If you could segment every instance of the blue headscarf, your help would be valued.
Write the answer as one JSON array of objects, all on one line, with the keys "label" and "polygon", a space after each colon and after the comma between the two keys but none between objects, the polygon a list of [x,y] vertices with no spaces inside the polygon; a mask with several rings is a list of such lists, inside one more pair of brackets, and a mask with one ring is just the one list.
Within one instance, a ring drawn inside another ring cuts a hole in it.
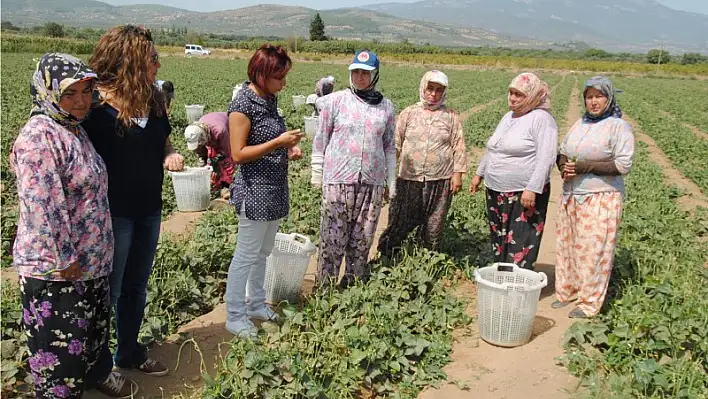
[{"label": "blue headscarf", "polygon": [[587,109],[583,117],[583,121],[592,123],[601,121],[609,117],[613,117],[622,118],[622,112],[616,101],[615,93],[621,92],[623,91],[614,89],[612,82],[606,76],[596,76],[591,78],[586,82],[584,91],[583,92],[583,98],[585,98],[586,93],[589,88],[594,88],[602,92],[607,98],[607,103],[603,112],[598,115],[592,115]]}]

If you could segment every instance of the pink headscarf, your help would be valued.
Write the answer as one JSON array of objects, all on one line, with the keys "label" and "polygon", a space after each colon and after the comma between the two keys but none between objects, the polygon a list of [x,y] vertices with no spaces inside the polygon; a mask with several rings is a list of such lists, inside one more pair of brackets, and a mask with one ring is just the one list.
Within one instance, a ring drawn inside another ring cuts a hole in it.
[{"label": "pink headscarf", "polygon": [[[420,83],[419,94],[420,102],[426,110],[435,110],[441,107],[445,103],[448,90],[448,77],[442,72],[438,70],[433,70],[425,73]],[[429,103],[425,98],[425,90],[430,82],[438,83],[446,87],[443,94],[436,103]]]},{"label": "pink headscarf", "polygon": [[523,115],[535,109],[542,109],[550,112],[551,106],[550,91],[548,85],[534,74],[526,72],[521,74],[514,78],[508,88],[513,88],[525,94],[526,98],[519,104],[514,107],[511,106],[511,102],[509,97],[509,106],[511,110],[520,115]]}]

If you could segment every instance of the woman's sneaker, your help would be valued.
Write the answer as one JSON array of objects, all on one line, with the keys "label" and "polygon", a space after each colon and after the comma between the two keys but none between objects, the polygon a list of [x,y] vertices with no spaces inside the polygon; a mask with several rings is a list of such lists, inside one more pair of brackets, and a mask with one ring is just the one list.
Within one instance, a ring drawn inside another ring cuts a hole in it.
[{"label": "woman's sneaker", "polygon": [[163,376],[167,375],[169,371],[168,367],[161,363],[153,359],[148,357],[145,362],[138,366],[136,368],[143,373],[148,375],[155,376]]},{"label": "woman's sneaker", "polygon": [[230,332],[240,338],[249,339],[256,339],[258,335],[258,330],[251,321],[244,317],[240,320],[235,322],[226,322],[225,328]]},{"label": "woman's sneaker", "polygon": [[269,307],[266,305],[259,309],[252,311],[248,309],[247,315],[251,318],[262,321],[275,321],[279,319],[279,315]]},{"label": "woman's sneaker", "polygon": [[133,381],[123,376],[119,372],[112,371],[103,383],[99,384],[96,388],[98,391],[107,396],[113,398],[132,398],[138,393],[138,385]]}]

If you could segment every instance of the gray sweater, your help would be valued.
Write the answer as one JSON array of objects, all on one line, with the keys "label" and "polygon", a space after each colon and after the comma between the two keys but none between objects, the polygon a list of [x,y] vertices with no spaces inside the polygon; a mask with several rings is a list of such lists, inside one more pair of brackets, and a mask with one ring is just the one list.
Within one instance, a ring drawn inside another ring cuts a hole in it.
[{"label": "gray sweater", "polygon": [[549,182],[551,169],[555,163],[556,152],[558,141],[558,128],[552,115],[544,110],[534,110],[525,115],[518,118],[512,118],[512,111],[506,114],[498,125],[494,133],[487,142],[487,150],[477,169],[476,174],[484,178],[486,187],[492,190],[500,192],[516,192],[526,190],[541,194],[545,185]]}]

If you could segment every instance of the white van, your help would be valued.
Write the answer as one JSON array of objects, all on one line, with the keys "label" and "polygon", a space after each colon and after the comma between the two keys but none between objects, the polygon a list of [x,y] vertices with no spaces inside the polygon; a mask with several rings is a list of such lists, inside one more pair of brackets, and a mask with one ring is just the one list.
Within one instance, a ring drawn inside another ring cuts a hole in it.
[{"label": "white van", "polygon": [[185,55],[189,56],[192,55],[208,55],[212,52],[209,49],[205,48],[200,45],[189,44],[185,44]]}]

